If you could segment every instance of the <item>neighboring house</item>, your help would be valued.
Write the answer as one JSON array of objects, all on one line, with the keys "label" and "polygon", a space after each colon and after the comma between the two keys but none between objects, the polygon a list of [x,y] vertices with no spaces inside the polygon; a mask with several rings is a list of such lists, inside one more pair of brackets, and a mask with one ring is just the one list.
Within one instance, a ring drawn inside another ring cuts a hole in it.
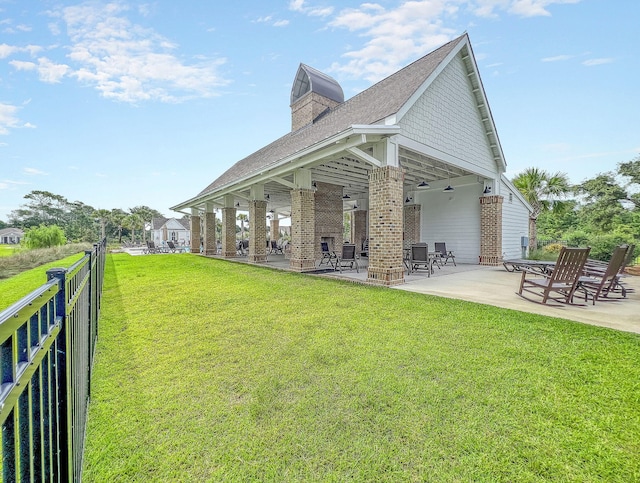
[{"label": "neighboring house", "polygon": [[179,219],[173,218],[156,217],[152,219],[151,226],[151,239],[157,244],[162,244],[163,241],[172,241],[181,245],[189,245],[191,241],[189,220],[186,218],[181,218]]},{"label": "neighboring house", "polygon": [[368,282],[390,286],[404,281],[403,249],[414,242],[445,242],[460,262],[497,266],[504,257],[521,257],[521,239],[527,235],[530,207],[505,176],[506,163],[468,36],[464,34],[344,102],[342,89],[334,79],[301,63],[291,91],[292,131],[235,164],[194,197],[171,208],[191,216],[192,240],[203,239],[205,254],[215,254],[215,212],[221,210],[223,228],[221,257],[235,257],[235,211],[248,211],[250,220],[265,219],[265,223],[250,223],[249,262],[264,263],[267,218],[273,233],[283,217],[291,218],[291,270],[312,271],[321,254],[321,241],[340,253],[343,242],[343,211],[351,211],[351,243],[369,242]]},{"label": "neighboring house", "polygon": [[0,230],[0,244],[19,244],[24,235],[24,231],[18,228],[5,228]]}]

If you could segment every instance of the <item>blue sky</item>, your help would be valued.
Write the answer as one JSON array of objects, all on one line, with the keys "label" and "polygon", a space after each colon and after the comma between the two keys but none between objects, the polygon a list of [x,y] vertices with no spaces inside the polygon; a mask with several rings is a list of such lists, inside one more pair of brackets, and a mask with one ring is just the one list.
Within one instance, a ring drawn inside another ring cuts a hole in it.
[{"label": "blue sky", "polygon": [[383,0],[364,3],[345,0],[305,0],[216,2],[212,1],[89,2],[34,0],[0,0],[0,221],[25,202],[23,196],[33,190],[46,190],[105,210],[147,205],[169,216],[178,216],[168,208],[195,195],[235,162],[290,131],[289,92],[300,61],[335,77],[349,98],[456,36],[468,31],[507,162],[507,177],[530,167],[565,172],[574,184],[609,170],[640,155],[640,100],[637,20],[640,16],[638,0]]}]

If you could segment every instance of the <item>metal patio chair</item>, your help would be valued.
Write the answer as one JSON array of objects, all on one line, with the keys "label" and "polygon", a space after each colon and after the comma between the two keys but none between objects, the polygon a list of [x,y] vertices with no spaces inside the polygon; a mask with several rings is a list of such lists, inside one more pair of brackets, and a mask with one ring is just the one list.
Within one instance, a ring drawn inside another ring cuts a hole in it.
[{"label": "metal patio chair", "polygon": [[321,256],[319,266],[321,266],[324,264],[333,265],[333,260],[337,259],[337,254],[333,251],[329,250],[328,242],[321,242]]},{"label": "metal patio chair", "polygon": [[435,251],[440,253],[440,258],[443,264],[446,265],[449,259],[450,259],[456,267],[455,256],[452,251],[446,249],[446,242],[435,242]]},{"label": "metal patio chair", "polygon": [[343,244],[341,256],[337,256],[333,259],[332,264],[334,270],[338,270],[341,272],[345,269],[352,269],[355,267],[357,273],[359,273],[359,267],[355,244]]}]

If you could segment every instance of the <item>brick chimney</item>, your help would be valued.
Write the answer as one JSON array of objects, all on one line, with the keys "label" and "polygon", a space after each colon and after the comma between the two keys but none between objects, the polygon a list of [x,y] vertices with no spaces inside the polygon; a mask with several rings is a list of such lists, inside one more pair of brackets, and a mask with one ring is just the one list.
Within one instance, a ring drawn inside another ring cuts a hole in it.
[{"label": "brick chimney", "polygon": [[344,101],[344,95],[342,89],[336,80],[304,64],[300,64],[293,85],[291,93],[292,131],[297,130],[313,122],[326,111],[331,109],[340,104]]}]

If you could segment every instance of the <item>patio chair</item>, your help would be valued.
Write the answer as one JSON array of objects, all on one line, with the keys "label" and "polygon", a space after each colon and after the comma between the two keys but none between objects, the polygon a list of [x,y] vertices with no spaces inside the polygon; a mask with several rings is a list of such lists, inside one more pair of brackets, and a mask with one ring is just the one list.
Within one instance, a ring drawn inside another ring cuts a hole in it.
[{"label": "patio chair", "polygon": [[271,240],[270,243],[270,253],[283,254],[282,246],[278,245],[277,241],[275,240]]},{"label": "patio chair", "polygon": [[591,263],[587,261],[583,270],[583,274],[578,280],[577,291],[584,293],[585,302],[590,295],[594,304],[601,297],[606,298],[618,287],[622,297],[626,297],[626,288],[620,284],[621,269],[623,270],[625,261],[630,247],[626,245],[621,245],[615,249],[608,264],[604,267],[599,263]]},{"label": "patio chair", "polygon": [[333,260],[332,265],[334,268],[334,270],[338,270],[341,272],[345,269],[352,269],[355,267],[357,273],[359,273],[359,266],[357,257],[356,252],[356,244],[343,244],[342,252],[341,256],[336,256]]},{"label": "patio chair", "polygon": [[456,267],[455,256],[451,251],[446,249],[446,242],[435,242],[435,251],[440,253],[440,258],[445,266],[450,258],[453,263]]},{"label": "patio chair", "polygon": [[[574,248],[562,247],[555,265],[549,274],[541,273],[523,266],[520,286],[517,294],[528,300],[539,303],[546,304],[549,299],[571,305],[573,297],[589,253],[591,247],[583,248]],[[541,297],[541,302],[530,297],[532,296]],[[523,292],[531,295],[525,297]],[[552,293],[557,294],[552,297]]]},{"label": "patio chair", "polygon": [[152,241],[148,241],[146,242],[147,248],[143,250],[145,254],[153,254],[160,253],[159,249],[156,247],[154,242]]},{"label": "patio chair", "polygon": [[333,265],[333,260],[337,259],[337,254],[333,251],[329,251],[329,247],[327,242],[321,242],[321,256],[319,266],[321,266],[324,264]]},{"label": "patio chair", "polygon": [[369,247],[369,239],[367,238],[365,238],[362,242],[361,256],[363,256],[368,257]]},{"label": "patio chair", "polygon": [[237,242],[237,247],[236,245],[238,255],[247,255],[249,244],[249,240],[241,240]]},{"label": "patio chair", "polygon": [[427,243],[411,244],[409,255],[407,262],[408,269],[407,274],[408,275],[421,269],[427,269],[428,277],[433,273],[433,266],[436,262],[436,258],[433,254],[429,254]]}]

